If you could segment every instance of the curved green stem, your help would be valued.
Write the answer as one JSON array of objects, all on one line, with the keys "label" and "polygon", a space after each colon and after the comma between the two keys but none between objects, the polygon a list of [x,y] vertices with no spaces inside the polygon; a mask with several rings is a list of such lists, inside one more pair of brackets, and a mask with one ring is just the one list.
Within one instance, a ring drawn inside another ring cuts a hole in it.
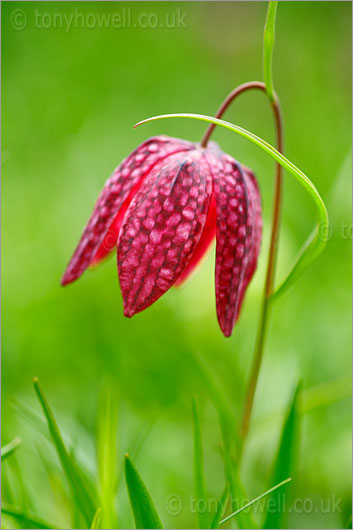
[{"label": "curved green stem", "polygon": [[[280,224],[283,182],[282,167],[278,162],[276,168],[273,203],[272,225],[267,268],[263,296],[260,313],[259,323],[255,345],[254,357],[246,395],[241,426],[241,438],[244,440],[248,431],[251,414],[262,360],[266,334],[269,312],[269,300],[273,292],[274,281],[278,250],[278,244]],[[216,118],[221,118],[224,113],[232,102],[241,94],[247,91],[255,89],[268,93],[268,88],[265,83],[255,81],[242,84],[233,90],[224,101],[216,113]],[[269,98],[274,115],[277,141],[277,149],[281,154],[283,150],[283,122],[279,102],[276,94],[272,94],[272,98]],[[205,148],[216,125],[212,122],[207,129],[200,145]]]},{"label": "curved green stem", "polygon": [[[240,85],[233,90],[227,97],[221,105],[218,110],[215,116],[217,119],[221,118],[224,113],[230,105],[238,96],[247,91],[254,89],[261,90],[266,92],[266,87],[264,83],[256,81],[252,81]],[[211,135],[215,128],[217,124],[211,123],[207,129],[205,134],[200,143],[201,147],[206,147]]]},{"label": "curved green stem", "polygon": [[[241,437],[243,441],[247,435],[263,354],[267,328],[269,306],[274,298],[283,293],[325,248],[326,241],[320,238],[320,226],[324,223],[328,223],[328,217],[325,205],[314,185],[303,172],[279,152],[283,149],[282,121],[280,109],[276,95],[272,103],[276,123],[278,150],[254,134],[240,127],[217,118],[193,114],[175,114],[158,116],[139,122],[136,126],[149,121],[171,117],[192,118],[211,123],[202,141],[202,146],[206,146],[215,125],[220,125],[248,139],[257,145],[278,162],[276,172],[275,190],[273,204],[272,228],[266,277],[253,361],[242,419],[241,430]],[[304,187],[312,197],[317,208],[317,226],[304,245],[293,267],[278,289],[274,291],[274,282],[279,232],[282,189],[282,167],[288,170]],[[243,85],[230,94],[218,112],[219,116],[235,97],[249,88],[264,88],[263,84],[255,82]]]},{"label": "curved green stem", "polygon": [[[283,181],[282,166],[277,162],[276,169],[273,203],[272,224],[271,234],[266,275],[258,327],[256,339],[253,359],[243,412],[241,427],[241,439],[244,440],[248,432],[252,409],[263,356],[265,342],[268,323],[270,300],[273,293],[277,258],[278,254],[278,246],[283,188]],[[283,149],[283,121],[277,96],[272,101],[272,106],[275,118],[277,142],[278,151],[282,153]]]},{"label": "curved green stem", "polygon": [[152,117],[142,121],[135,125],[135,127],[144,123],[161,119],[172,118],[189,118],[219,125],[240,135],[258,146],[275,160],[285,169],[302,185],[312,198],[316,206],[317,222],[316,227],[303,246],[292,268],[280,285],[272,294],[271,299],[284,293],[310,264],[319,256],[326,246],[326,239],[320,236],[320,226],[328,226],[328,216],[325,204],[322,199],[315,186],[305,174],[270,144],[253,133],[243,128],[223,120],[208,116],[196,114],[184,113],[178,114],[170,114]]}]

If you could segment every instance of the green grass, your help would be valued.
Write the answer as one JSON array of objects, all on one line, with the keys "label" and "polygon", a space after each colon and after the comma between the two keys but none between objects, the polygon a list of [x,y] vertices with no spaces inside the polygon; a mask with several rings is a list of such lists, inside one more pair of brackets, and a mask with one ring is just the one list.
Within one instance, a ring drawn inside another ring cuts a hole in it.
[{"label": "green grass", "polygon": [[[291,289],[274,303],[249,434],[242,452],[238,432],[251,363],[265,271],[270,226],[274,161],[247,140],[217,126],[213,138],[224,150],[255,171],[261,190],[264,218],[264,238],[258,267],[232,338],[224,339],[217,325],[214,294],[214,249],[185,287],[171,290],[149,309],[129,320],[123,316],[115,257],[63,290],[58,283],[106,177],[147,136],[166,134],[199,142],[206,124],[192,120],[164,120],[133,129],[133,124],[148,116],[184,112],[212,116],[228,92],[243,81],[262,79],[263,30],[267,6],[266,2],[148,2],[128,4],[123,2],[2,2],[2,244],[2,451],[2,525],[6,528],[135,528],[135,521],[124,474],[124,456],[127,452],[165,528],[284,526],[290,528],[345,528],[351,519],[351,6],[350,2],[278,2],[272,78],[282,103],[285,125],[285,157],[310,177],[326,204],[332,228],[324,252]],[[284,277],[313,224],[315,207],[299,184],[286,173],[276,286]],[[36,15],[119,14],[129,8],[134,21],[142,14],[186,14],[186,28],[101,28],[36,28]],[[223,117],[275,145],[272,117],[263,95],[246,94]],[[22,31],[13,27],[15,10],[23,10],[28,24]],[[246,505],[289,477],[293,480],[244,509]],[[272,513],[273,502],[286,496],[286,513]],[[206,497],[207,514],[195,512],[195,497]],[[36,383],[36,394],[30,383],[36,373],[46,393]],[[313,510],[294,509],[304,498]],[[293,391],[299,379],[303,382],[293,402]],[[220,521],[241,509],[238,514],[220,526]],[[189,403],[195,397],[196,415]]]},{"label": "green grass", "polygon": [[[84,466],[80,464],[66,447],[60,430],[46,396],[36,376],[32,382],[49,429],[52,444],[55,449],[62,467],[62,472],[70,486],[72,506],[72,520],[76,523],[74,527],[100,528],[101,521],[107,521],[104,527],[113,528],[114,515],[114,493],[111,495],[111,485],[116,482],[110,478],[116,476],[116,470],[112,465],[117,461],[114,457],[116,442],[116,409],[113,404],[112,392],[110,388],[106,388],[102,398],[104,405],[100,408],[99,423],[104,428],[99,430],[98,451],[103,453],[99,460],[99,475],[104,476],[101,499],[102,506],[94,507],[99,501],[99,494],[89,485]],[[231,441],[223,434],[224,469],[225,483],[224,491],[217,505],[215,513],[209,511],[212,501],[206,492],[201,434],[201,424],[198,409],[194,399],[192,405],[194,448],[195,511],[198,517],[199,528],[217,528],[235,517],[239,528],[255,528],[256,524],[246,510],[265,497],[272,494],[288,483],[291,478],[286,478],[265,492],[222,519],[226,505],[229,487],[232,494],[230,508],[233,509],[237,502],[242,502],[240,494],[245,492],[231,461]],[[124,471],[126,485],[136,528],[147,529],[163,527],[150,493],[136,468],[126,453]],[[24,508],[4,503],[1,510],[3,515],[23,527],[34,528],[60,528],[58,524],[41,518]],[[297,391],[283,430],[279,454],[276,463],[276,470],[280,469],[282,474],[288,467],[285,451],[295,445],[296,439],[292,425],[294,420],[293,408],[296,401]],[[7,450],[6,454],[10,457],[14,450]],[[112,458],[106,458],[107,452]],[[211,524],[207,523],[211,516]],[[12,447],[16,446],[12,441]]]}]

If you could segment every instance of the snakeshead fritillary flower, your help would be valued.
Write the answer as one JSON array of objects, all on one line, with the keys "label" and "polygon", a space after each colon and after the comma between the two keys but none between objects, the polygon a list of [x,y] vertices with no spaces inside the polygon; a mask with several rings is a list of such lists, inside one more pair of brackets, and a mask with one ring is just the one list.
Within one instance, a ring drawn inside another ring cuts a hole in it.
[{"label": "snakeshead fritillary flower", "polygon": [[218,320],[224,335],[229,336],[238,317],[246,289],[255,271],[261,242],[262,230],[261,205],[257,183],[252,172],[221,151],[213,142],[206,149],[190,142],[163,136],[159,136],[145,141],[116,169],[103,188],[77,248],[62,279],[62,284],[66,285],[80,277],[87,267],[100,261],[117,246],[118,271],[124,304],[124,314],[129,317],[151,305],[174,284],[180,284],[186,279],[204,254],[216,234],[216,262],[215,273],[216,301]]}]

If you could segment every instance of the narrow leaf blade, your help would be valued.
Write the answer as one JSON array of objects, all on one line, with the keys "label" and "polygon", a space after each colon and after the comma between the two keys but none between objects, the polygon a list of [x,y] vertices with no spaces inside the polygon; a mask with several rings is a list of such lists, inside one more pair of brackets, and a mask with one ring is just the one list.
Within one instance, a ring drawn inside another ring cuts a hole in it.
[{"label": "narrow leaf blade", "polygon": [[[231,501],[231,506],[233,510],[238,504],[239,499],[247,498],[246,492],[239,476],[239,472],[234,463],[233,462],[231,447],[231,436],[230,436],[228,424],[223,417],[219,415],[220,424],[223,442],[224,461],[226,480],[228,481]],[[256,523],[251,513],[240,513],[237,523],[238,523],[239,528],[247,529],[252,528],[257,528]]]},{"label": "narrow leaf blade", "polygon": [[192,402],[193,426],[194,430],[194,480],[196,504],[198,513],[199,528],[203,529],[208,527],[208,518],[207,509],[204,514],[203,509],[207,502],[207,497],[204,473],[203,449],[202,444],[201,426],[197,405],[194,398]]},{"label": "narrow leaf blade", "polygon": [[2,462],[14,453],[17,449],[21,443],[22,441],[20,437],[17,437],[3,447],[1,449],[1,462]]},{"label": "narrow leaf blade", "polygon": [[1,509],[1,513],[14,519],[22,528],[43,529],[49,529],[62,528],[64,525],[55,525],[52,523],[44,520],[31,513],[23,511],[21,508],[3,503],[2,504]]},{"label": "narrow leaf blade", "polygon": [[98,507],[95,513],[92,523],[90,527],[91,530],[99,529],[100,528],[101,516],[102,511],[101,507]]},{"label": "narrow leaf blade", "polygon": [[[298,432],[300,417],[299,399],[300,383],[296,388],[288,408],[286,417],[283,426],[279,445],[273,471],[272,485],[282,481],[293,472],[298,443]],[[271,529],[281,528],[283,515],[279,508],[267,511],[264,523],[263,528],[273,528]],[[278,492],[274,491],[269,500],[271,507],[280,507],[281,504]],[[285,488],[283,495],[287,488]]]},{"label": "narrow leaf blade", "polygon": [[226,483],[225,489],[224,489],[220,498],[217,505],[217,509],[210,526],[210,529],[217,529],[219,525],[228,501],[229,494],[229,490],[228,483]]},{"label": "narrow leaf blade", "polygon": [[281,487],[285,486],[286,484],[292,480],[291,478],[287,478],[287,479],[276,485],[264,493],[247,503],[242,507],[231,514],[222,520],[221,520],[219,524],[223,524],[228,521],[232,518],[242,513],[243,511],[262,499],[275,491]]},{"label": "narrow leaf blade", "polygon": [[66,477],[71,487],[73,495],[75,498],[88,526],[91,524],[96,510],[92,499],[90,493],[86,487],[80,473],[76,463],[68,452],[59,429],[47,400],[37,378],[33,379],[34,388],[42,408],[47,421],[50,434]]},{"label": "narrow leaf blade", "polygon": [[99,482],[102,512],[101,520],[103,528],[113,528],[117,527],[117,519],[115,507],[115,498],[118,481],[117,471],[118,467],[117,462],[117,434],[118,424],[117,420],[118,414],[118,409],[117,398],[112,384],[109,383],[103,386],[100,402],[98,420],[97,452],[98,462]]},{"label": "narrow leaf blade", "polygon": [[143,481],[128,456],[127,454],[125,457],[125,476],[128,489],[129,497],[137,529],[162,529],[163,527],[151,497]]}]

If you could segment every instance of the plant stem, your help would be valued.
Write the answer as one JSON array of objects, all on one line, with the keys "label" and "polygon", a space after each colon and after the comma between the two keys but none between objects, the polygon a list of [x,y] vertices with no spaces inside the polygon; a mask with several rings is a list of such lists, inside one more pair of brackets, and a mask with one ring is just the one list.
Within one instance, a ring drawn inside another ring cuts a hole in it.
[{"label": "plant stem", "polygon": [[[252,89],[256,89],[261,90],[266,92],[266,88],[263,82],[252,81],[240,85],[233,90],[227,97],[221,105],[218,110],[215,116],[218,119],[220,119],[230,104],[241,94],[247,91]],[[200,143],[201,147],[206,147],[212,133],[216,125],[212,123],[207,129],[205,134]]]},{"label": "plant stem", "polygon": [[[245,403],[241,427],[241,437],[243,442],[248,432],[250,419],[261,365],[263,354],[269,314],[270,299],[273,292],[278,245],[281,211],[282,194],[283,182],[281,165],[277,163],[276,168],[274,191],[271,235],[266,276],[258,328],[255,346],[254,356]],[[266,84],[255,81],[242,84],[233,90],[221,105],[216,114],[216,118],[220,119],[224,112],[237,96],[245,92],[254,89],[261,90],[266,93]],[[282,117],[278,98],[275,94],[271,104],[275,120],[277,143],[277,149],[281,154],[283,150],[283,128]],[[216,125],[212,123],[207,129],[200,145],[205,148]]]},{"label": "plant stem", "polygon": [[[259,323],[256,341],[253,361],[242,419],[241,430],[241,435],[243,442],[249,430],[249,425],[259,374],[262,361],[269,314],[270,299],[273,292],[277,257],[280,226],[282,196],[283,182],[282,167],[277,163],[275,177],[271,235],[266,276],[265,282]],[[278,151],[282,154],[283,148],[283,122],[278,99],[275,95],[272,105],[275,119]]]}]

